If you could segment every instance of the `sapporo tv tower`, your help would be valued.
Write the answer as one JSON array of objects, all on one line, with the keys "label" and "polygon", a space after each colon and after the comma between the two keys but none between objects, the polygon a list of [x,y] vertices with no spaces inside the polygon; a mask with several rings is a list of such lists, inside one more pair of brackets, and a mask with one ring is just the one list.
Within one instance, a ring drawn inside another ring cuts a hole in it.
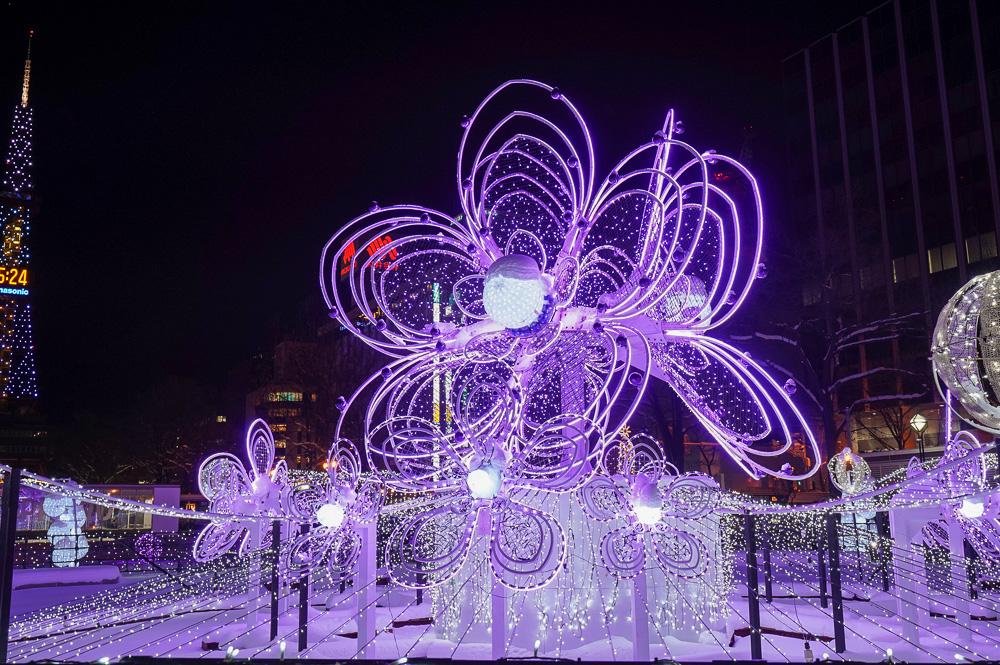
[{"label": "sapporo tv tower", "polygon": [[38,394],[34,356],[30,294],[32,279],[29,243],[31,220],[36,208],[32,198],[32,110],[28,103],[31,39],[29,35],[28,55],[25,65],[20,103],[14,107],[12,132],[6,159],[5,173],[0,189],[0,228],[2,232],[2,249],[0,253],[0,413],[23,415],[36,411]]}]

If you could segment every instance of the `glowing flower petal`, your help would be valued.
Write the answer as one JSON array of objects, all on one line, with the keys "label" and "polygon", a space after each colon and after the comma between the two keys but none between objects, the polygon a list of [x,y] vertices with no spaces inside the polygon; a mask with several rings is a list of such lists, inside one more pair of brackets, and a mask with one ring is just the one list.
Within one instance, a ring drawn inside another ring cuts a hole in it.
[{"label": "glowing flower petal", "polygon": [[469,554],[476,514],[467,509],[456,511],[446,508],[440,508],[410,517],[393,531],[386,546],[386,563],[391,577],[395,583],[411,588],[430,588],[451,579],[461,568]]},{"label": "glowing flower petal", "polygon": [[629,579],[634,577],[644,569],[646,561],[645,533],[630,526],[622,526],[607,533],[602,539],[600,548],[602,561],[609,572],[618,577]]},{"label": "glowing flower petal", "polygon": [[491,548],[491,561],[494,575],[499,582],[514,590],[527,590],[541,588],[550,582],[561,569],[566,552],[565,538],[562,528],[551,516],[513,501],[507,501],[493,517],[493,540]]}]

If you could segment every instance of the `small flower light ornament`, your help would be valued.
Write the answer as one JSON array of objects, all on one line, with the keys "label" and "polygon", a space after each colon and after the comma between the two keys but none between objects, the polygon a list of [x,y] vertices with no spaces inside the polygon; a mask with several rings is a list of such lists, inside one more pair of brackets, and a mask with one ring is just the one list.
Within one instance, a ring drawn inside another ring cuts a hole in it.
[{"label": "small flower light ornament", "polygon": [[301,533],[295,538],[285,555],[284,573],[290,577],[296,578],[324,569],[331,579],[338,579],[349,574],[357,560],[362,546],[361,538],[355,527],[362,524],[368,524],[377,518],[384,501],[384,486],[376,474],[362,479],[360,457],[353,443],[342,438],[331,447],[326,465],[327,475],[326,482],[317,484],[308,482],[296,484],[290,492],[288,503],[290,514],[295,521],[309,525],[309,530]]},{"label": "small flower light ornament", "polygon": [[578,499],[585,513],[598,522],[625,521],[624,525],[611,530],[603,537],[600,548],[603,563],[610,573],[621,578],[633,578],[646,567],[647,548],[652,547],[656,560],[665,572],[676,577],[698,577],[705,573],[709,560],[705,539],[707,526],[701,522],[715,509],[721,490],[713,478],[701,473],[679,474],[674,466],[663,460],[660,444],[648,435],[642,433],[609,446],[602,461],[602,474],[596,475],[579,490]]},{"label": "small flower light ornament", "polygon": [[[457,178],[463,214],[459,219],[419,206],[370,206],[369,212],[346,225],[323,247],[320,282],[332,316],[368,344],[395,359],[340,406],[365,405],[366,443],[373,426],[390,423],[382,435],[392,437],[416,422],[433,424],[427,438],[457,449],[450,398],[459,382],[477,391],[477,374],[497,393],[495,406],[513,420],[513,436],[529,442],[541,424],[574,413],[605,434],[617,431],[633,413],[651,374],[669,383],[707,429],[751,477],[805,478],[819,468],[819,447],[787,393],[747,355],[704,334],[729,320],[746,298],[755,279],[762,276],[763,217],[756,181],[739,163],[711,151],[699,152],[677,138],[684,129],[671,112],[652,140],[627,155],[603,181],[595,183],[593,149],[588,129],[574,105],[557,89],[540,82],[519,79],[499,86],[463,123]],[[800,430],[811,452],[803,458],[793,455],[793,431]],[[537,103],[541,110],[511,110],[507,103],[518,94],[524,103]]]},{"label": "small flower light ornament", "polygon": [[261,518],[271,517],[282,520],[285,516],[285,500],[289,487],[288,471],[284,460],[275,461],[275,448],[273,436],[269,427],[262,419],[256,419],[248,428],[246,444],[249,474],[240,459],[228,453],[217,453],[205,459],[199,469],[198,479],[200,491],[209,501],[209,512],[231,515],[232,518],[215,517],[201,532],[195,542],[193,554],[196,561],[209,561],[224,555],[239,543],[238,553],[242,555],[269,547],[271,536],[270,524]]},{"label": "small flower light ornament", "polygon": [[[485,422],[481,418],[456,422],[453,436],[445,436],[431,423],[410,418],[404,431],[403,423],[388,424],[375,433],[369,455],[386,466],[390,483],[409,492],[435,497],[432,501],[415,509],[393,531],[386,546],[386,560],[390,575],[396,583],[412,588],[429,588],[446,582],[460,571],[479,537],[486,538],[492,573],[498,582],[514,590],[539,589],[553,580],[563,565],[567,551],[563,528],[551,514],[530,505],[540,492],[570,493],[592,475],[600,440],[592,423],[579,416],[565,415],[540,425],[528,442],[519,438],[508,421]],[[386,429],[396,429],[392,437],[380,436]]]}]

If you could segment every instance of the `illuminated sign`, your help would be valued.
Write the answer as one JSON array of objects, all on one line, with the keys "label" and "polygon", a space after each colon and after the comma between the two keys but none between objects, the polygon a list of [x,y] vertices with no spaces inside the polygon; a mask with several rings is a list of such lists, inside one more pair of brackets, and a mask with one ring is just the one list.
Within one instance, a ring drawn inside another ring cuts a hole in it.
[{"label": "illuminated sign", "polygon": [[[353,241],[343,249],[342,254],[340,273],[342,279],[348,275],[354,258],[356,253],[355,244]],[[366,250],[369,258],[392,241],[391,236],[387,236],[377,238],[367,245]],[[398,269],[391,266],[391,262],[397,258],[398,254],[397,249],[391,249],[386,255],[386,260],[374,262],[371,266],[375,269]]]},{"label": "illuminated sign", "polygon": [[0,286],[5,285],[12,287],[28,285],[28,270],[25,268],[9,267],[0,267]]}]

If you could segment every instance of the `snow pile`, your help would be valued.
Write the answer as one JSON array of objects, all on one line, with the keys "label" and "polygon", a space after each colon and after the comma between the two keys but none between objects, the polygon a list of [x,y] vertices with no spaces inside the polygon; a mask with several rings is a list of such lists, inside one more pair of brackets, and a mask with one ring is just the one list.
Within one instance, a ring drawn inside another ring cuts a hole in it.
[{"label": "snow pile", "polygon": [[13,576],[13,589],[25,589],[43,587],[84,585],[89,584],[110,584],[117,583],[120,579],[120,572],[117,566],[111,565],[97,565],[61,568],[15,569]]}]

